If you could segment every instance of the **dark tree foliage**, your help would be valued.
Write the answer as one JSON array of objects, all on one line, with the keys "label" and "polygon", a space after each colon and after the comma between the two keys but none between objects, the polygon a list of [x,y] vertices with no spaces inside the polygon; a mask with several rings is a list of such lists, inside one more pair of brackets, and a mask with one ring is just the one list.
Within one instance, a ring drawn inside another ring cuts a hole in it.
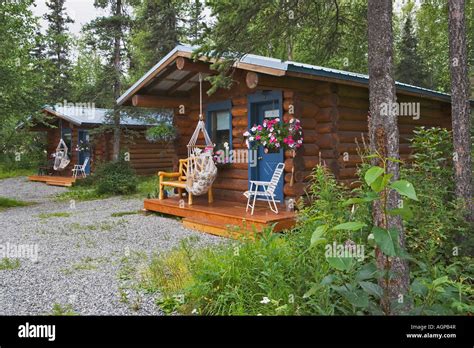
[{"label": "dark tree foliage", "polygon": [[418,41],[413,26],[411,14],[408,14],[403,27],[402,38],[399,47],[399,61],[396,66],[395,75],[398,81],[413,85],[427,87],[426,78],[426,74],[424,70],[423,59],[418,52]]},{"label": "dark tree foliage", "polygon": [[109,10],[109,15],[96,18],[84,28],[88,36],[87,43],[99,51],[107,62],[104,68],[104,73],[110,93],[110,103],[108,106],[113,108],[113,112],[108,116],[113,133],[113,159],[117,160],[119,156],[121,131],[121,112],[115,101],[119,98],[122,92],[122,87],[125,63],[124,60],[128,55],[127,48],[127,40],[132,22],[132,20],[127,10],[127,6],[137,3],[136,1],[116,0],[95,0],[94,5],[98,8]]},{"label": "dark tree foliage", "polygon": [[204,3],[200,0],[189,0],[188,10],[187,31],[187,39],[191,44],[197,42],[202,35],[206,27],[204,13],[203,15],[204,7]]},{"label": "dark tree foliage", "polygon": [[211,0],[207,2],[216,24],[206,29],[198,42],[200,48],[195,55],[202,54],[214,58],[225,58],[223,62],[213,65],[221,74],[211,79],[214,86],[210,91],[211,94],[217,87],[228,87],[231,81],[224,76],[229,72],[233,62],[249,52],[286,60],[295,60],[313,64],[355,71],[366,71],[367,40],[366,35],[366,3],[362,1],[329,0],[321,1],[299,0],[265,0],[259,1],[243,0]]},{"label": "dark tree foliage", "polygon": [[[34,38],[39,24],[29,8],[34,1],[26,0],[20,2],[0,1],[0,121],[0,156],[3,161],[7,157],[14,158],[16,152],[27,153],[34,151],[35,144],[39,143],[34,134],[29,133],[26,127],[18,127],[29,124],[30,116],[35,115],[40,108],[45,103],[42,71],[38,68],[39,62],[35,53],[36,42]],[[39,119],[41,115],[37,115]]]},{"label": "dark tree foliage", "polygon": [[48,24],[45,40],[46,44],[46,49],[45,54],[49,64],[47,64],[47,80],[48,99],[51,104],[61,102],[68,97],[68,93],[70,89],[69,78],[70,76],[71,62],[69,58],[71,44],[67,25],[74,22],[67,14],[64,6],[65,0],[50,0],[45,3],[50,11],[44,17]]},{"label": "dark tree foliage", "polygon": [[[186,27],[186,14],[188,2],[183,0],[145,0],[133,6],[136,14],[133,24],[131,34],[131,72],[133,79],[137,79],[177,45],[181,41],[185,41]],[[198,30],[198,26],[193,29]]]}]

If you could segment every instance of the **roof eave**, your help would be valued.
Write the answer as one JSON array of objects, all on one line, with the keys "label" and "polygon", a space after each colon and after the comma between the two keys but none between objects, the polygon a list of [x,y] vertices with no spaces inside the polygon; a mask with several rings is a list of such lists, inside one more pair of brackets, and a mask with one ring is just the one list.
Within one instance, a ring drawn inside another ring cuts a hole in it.
[{"label": "roof eave", "polygon": [[[368,88],[369,82],[369,78],[351,75],[341,76],[342,75],[331,71],[316,70],[290,65],[288,67],[288,72],[292,72],[302,74],[306,74],[323,78],[334,80],[335,82],[339,81],[346,81],[349,83],[359,85]],[[401,91],[407,92],[411,94],[415,94],[421,97],[431,97],[431,98],[451,103],[451,98],[449,95],[439,92],[433,91],[426,89],[422,89],[410,86],[396,82],[396,90]]]},{"label": "roof eave", "polygon": [[81,126],[82,124],[82,123],[69,117],[54,110],[49,108],[43,108],[43,111],[45,111],[57,117],[67,121],[75,125],[76,126]]},{"label": "roof eave", "polygon": [[117,105],[123,105],[139,90],[144,86],[174,60],[181,56],[186,57],[190,57],[192,53],[182,49],[185,46],[177,46],[171,51],[156,64],[125,92],[116,100]]}]

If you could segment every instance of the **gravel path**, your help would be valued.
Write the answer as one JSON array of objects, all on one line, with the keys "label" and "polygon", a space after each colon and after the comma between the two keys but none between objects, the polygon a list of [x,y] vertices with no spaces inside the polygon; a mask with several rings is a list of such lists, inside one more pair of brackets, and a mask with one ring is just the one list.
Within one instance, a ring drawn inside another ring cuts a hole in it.
[{"label": "gravel path", "polygon": [[[0,196],[36,202],[34,205],[0,211],[0,252],[10,246],[16,247],[21,244],[37,245],[38,259],[35,263],[34,257],[20,258],[20,266],[16,269],[0,270],[0,315],[36,315],[51,314],[54,305],[60,305],[82,315],[159,315],[163,313],[155,306],[155,297],[127,288],[126,282],[117,275],[127,263],[142,262],[153,252],[167,251],[178,245],[183,239],[192,237],[201,245],[223,242],[221,238],[203,234],[183,228],[179,221],[154,215],[137,214],[112,217],[111,213],[136,211],[142,208],[143,201],[136,199],[125,199],[118,197],[94,201],[76,202],[74,207],[68,202],[56,202],[53,197],[66,189],[28,181],[24,178],[0,180]],[[40,215],[56,213],[61,216]]]}]

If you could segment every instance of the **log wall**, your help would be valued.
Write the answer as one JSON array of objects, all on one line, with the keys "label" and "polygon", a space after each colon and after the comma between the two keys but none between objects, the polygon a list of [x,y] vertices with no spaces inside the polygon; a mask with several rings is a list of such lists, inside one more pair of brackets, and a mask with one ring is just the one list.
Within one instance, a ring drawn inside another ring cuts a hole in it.
[{"label": "log wall", "polygon": [[[368,89],[339,85],[337,89],[338,102],[337,107],[337,131],[338,179],[349,186],[356,178],[357,165],[361,164],[361,159],[359,155],[359,151],[364,149],[363,140],[368,144],[368,122],[369,96]],[[413,136],[413,130],[418,126],[428,126],[426,127],[438,126],[451,129],[451,114],[449,104],[417,97],[414,97],[397,94],[397,102],[420,103],[420,116],[418,121],[411,116],[399,116],[398,121],[399,125],[400,147],[400,158],[405,161],[409,160],[411,151],[410,144],[410,140]]]},{"label": "log wall", "polygon": [[[122,133],[121,144],[121,152],[128,153],[131,167],[135,170],[138,175],[150,175],[157,174],[158,171],[169,171],[173,169],[173,165],[177,158],[174,143],[155,142],[151,142],[146,139],[144,130],[135,131],[134,137],[125,137]],[[112,134],[102,134],[97,139],[94,146],[94,154],[93,169],[99,163],[103,161],[108,161],[112,160],[113,149]]]},{"label": "log wall", "polygon": [[[130,153],[130,165],[134,168],[138,175],[149,175],[156,174],[159,170],[167,171],[172,170],[174,162],[177,161],[177,157],[174,144],[162,143],[159,142],[155,143],[149,142],[144,135],[144,130],[140,130],[135,137],[129,139],[122,136],[121,145],[121,151]],[[113,147],[111,134],[107,133],[106,134],[96,135],[93,141],[93,152],[90,162],[92,172],[96,169],[97,165],[102,162],[106,162],[111,160]],[[75,164],[78,164],[78,152],[74,150],[78,142],[78,128],[71,125],[68,126],[72,129],[72,148],[70,154],[71,162],[65,170],[59,175],[68,176],[72,175],[72,169]],[[47,130],[47,153],[48,159],[54,154],[60,139],[60,132],[59,128],[52,128]]]}]

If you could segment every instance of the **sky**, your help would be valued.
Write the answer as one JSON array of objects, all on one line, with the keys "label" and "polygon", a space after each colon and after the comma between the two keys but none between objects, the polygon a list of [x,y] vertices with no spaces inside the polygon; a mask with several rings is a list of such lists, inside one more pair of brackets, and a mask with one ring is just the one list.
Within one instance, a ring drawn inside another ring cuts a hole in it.
[{"label": "sky", "polygon": [[[66,0],[65,5],[68,15],[76,22],[69,25],[70,30],[73,34],[77,35],[80,31],[82,26],[90,21],[96,17],[104,13],[93,7],[94,0]],[[45,3],[45,0],[35,0],[36,6],[32,8],[34,15],[41,17],[46,13],[48,9]],[[41,20],[42,27],[45,28],[45,21]]]}]

